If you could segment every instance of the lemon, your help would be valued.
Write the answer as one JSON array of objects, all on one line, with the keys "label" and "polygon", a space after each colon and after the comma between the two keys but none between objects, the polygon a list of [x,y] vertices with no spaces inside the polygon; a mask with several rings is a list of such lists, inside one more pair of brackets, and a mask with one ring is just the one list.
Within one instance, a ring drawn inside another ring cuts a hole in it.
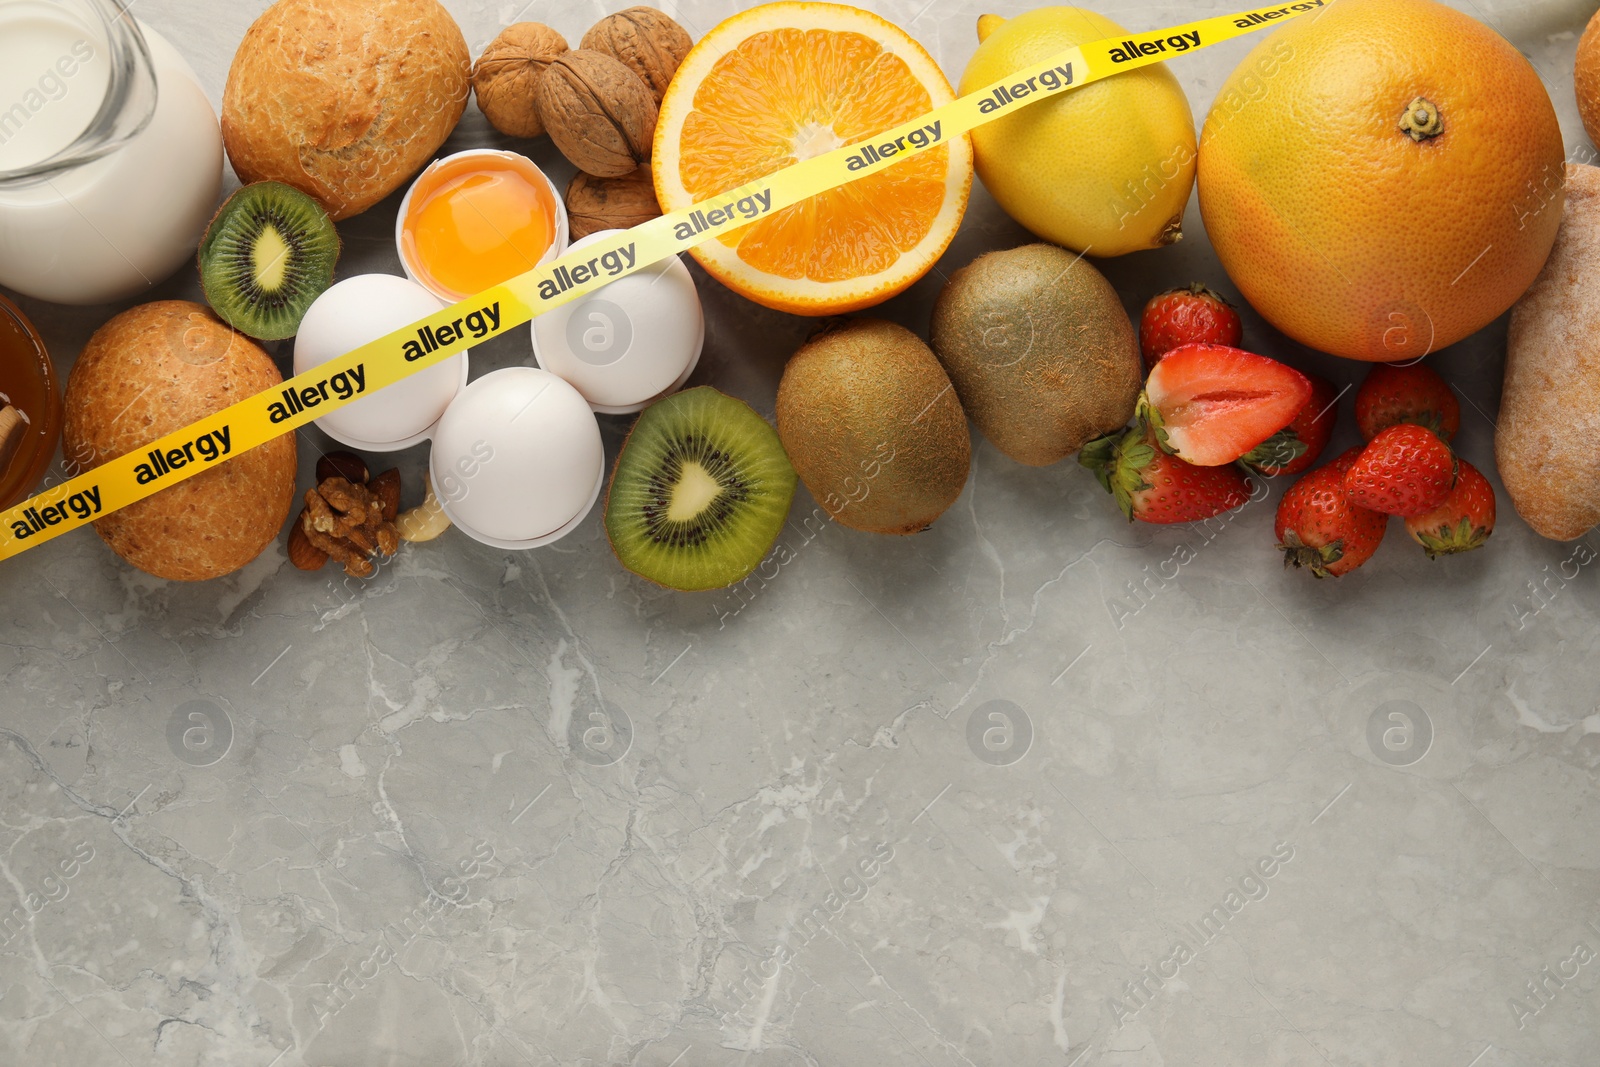
[{"label": "lemon", "polygon": [[[1173,243],[1181,237],[1182,216],[1194,182],[1197,152],[1193,116],[1181,86],[1164,64],[1152,64],[1058,94],[973,130],[972,136],[977,175],[1005,212],[1040,237],[1079,252],[1106,257]],[[978,21],[979,47],[961,77],[959,93],[968,94],[1074,45],[1124,35],[1123,27],[1091,11],[1052,5],[1006,19],[987,14]]]}]

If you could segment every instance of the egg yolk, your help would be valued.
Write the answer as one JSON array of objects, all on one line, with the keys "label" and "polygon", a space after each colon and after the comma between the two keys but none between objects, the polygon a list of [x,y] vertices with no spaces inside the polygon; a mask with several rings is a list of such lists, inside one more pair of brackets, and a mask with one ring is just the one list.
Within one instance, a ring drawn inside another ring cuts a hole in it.
[{"label": "egg yolk", "polygon": [[403,230],[403,243],[411,268],[434,287],[463,298],[509,280],[534,268],[556,238],[555,212],[550,189],[533,166],[490,156],[454,161],[425,176],[412,196]]}]

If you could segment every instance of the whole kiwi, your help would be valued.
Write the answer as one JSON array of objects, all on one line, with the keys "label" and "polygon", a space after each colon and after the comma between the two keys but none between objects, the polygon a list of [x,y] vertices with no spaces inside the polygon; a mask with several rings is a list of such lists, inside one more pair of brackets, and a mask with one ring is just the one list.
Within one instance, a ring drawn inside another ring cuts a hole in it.
[{"label": "whole kiwi", "polygon": [[1133,413],[1140,386],[1141,364],[1135,329],[1108,280],[1080,256],[1053,245],[1038,243],[984,255],[954,274],[936,299],[930,332],[933,349],[976,425],[1004,454],[1021,463],[1037,466],[1052,464],[1078,451],[1087,441],[1125,425]]},{"label": "whole kiwi", "polygon": [[830,326],[807,342],[788,360],[777,393],[776,418],[779,437],[802,481],[834,520],[861,531],[905,535],[924,530],[958,497],[966,481],[970,459],[970,438],[965,415],[949,379],[929,348],[911,330],[883,320],[859,319]]}]

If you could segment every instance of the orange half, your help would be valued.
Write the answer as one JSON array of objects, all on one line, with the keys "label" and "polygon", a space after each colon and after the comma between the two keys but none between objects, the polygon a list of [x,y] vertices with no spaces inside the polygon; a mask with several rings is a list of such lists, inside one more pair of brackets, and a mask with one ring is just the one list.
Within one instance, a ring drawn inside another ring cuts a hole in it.
[{"label": "orange half", "polygon": [[[653,150],[654,184],[663,211],[677,210],[838,147],[860,142],[955,99],[949,82],[926,51],[904,31],[873,13],[840,4],[784,1],[742,11],[717,25],[696,44],[677,71],[661,105]],[[690,252],[720,282],[757,303],[794,314],[831,315],[873,306],[906,289],[930,269],[957,233],[970,192],[973,170],[970,141],[963,136],[701,244]]]}]

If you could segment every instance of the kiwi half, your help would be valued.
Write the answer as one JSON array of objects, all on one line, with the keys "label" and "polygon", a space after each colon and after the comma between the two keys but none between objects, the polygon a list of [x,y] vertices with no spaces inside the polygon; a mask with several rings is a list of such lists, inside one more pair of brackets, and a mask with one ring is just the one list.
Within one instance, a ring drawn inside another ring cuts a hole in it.
[{"label": "kiwi half", "polygon": [[680,590],[704,590],[724,587],[744,578],[763,561],[787,518],[796,487],[797,476],[774,429],[747,404],[704,385],[674,395],[646,408],[628,435],[612,472],[605,510],[605,527],[613,550],[624,567],[663,586]]},{"label": "kiwi half", "polygon": [[341,245],[335,225],[320,204],[305,193],[279,182],[257,182],[240,188],[223,205],[206,232],[199,251],[199,270],[206,298],[218,316],[244,334],[262,341],[293,337],[312,302],[331,285]]}]

